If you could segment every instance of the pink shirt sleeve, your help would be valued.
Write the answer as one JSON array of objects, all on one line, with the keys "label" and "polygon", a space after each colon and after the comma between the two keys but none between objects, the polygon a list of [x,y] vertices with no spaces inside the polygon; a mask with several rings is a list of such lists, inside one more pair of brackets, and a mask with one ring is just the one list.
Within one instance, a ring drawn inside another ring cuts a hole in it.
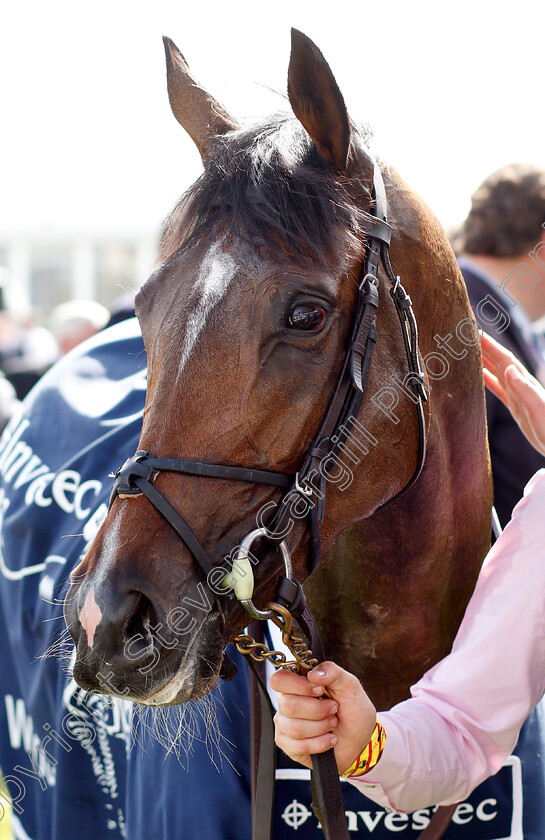
[{"label": "pink shirt sleeve", "polygon": [[387,734],[386,746],[378,765],[361,780],[351,782],[367,796],[384,806],[407,812],[436,803],[445,804],[462,800],[482,781],[499,769],[516,744],[520,727],[545,690],[545,470],[540,470],[528,484],[510,522],[485,559],[478,581],[450,654],[430,670],[411,689],[412,698],[379,715]]}]

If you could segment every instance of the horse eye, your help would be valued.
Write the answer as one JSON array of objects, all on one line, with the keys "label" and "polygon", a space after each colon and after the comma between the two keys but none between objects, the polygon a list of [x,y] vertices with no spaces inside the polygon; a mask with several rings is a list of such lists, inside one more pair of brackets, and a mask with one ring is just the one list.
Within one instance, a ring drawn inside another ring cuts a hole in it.
[{"label": "horse eye", "polygon": [[320,329],[324,324],[327,317],[327,313],[324,308],[314,304],[299,304],[293,308],[288,318],[288,326],[292,328],[300,330],[315,331]]}]

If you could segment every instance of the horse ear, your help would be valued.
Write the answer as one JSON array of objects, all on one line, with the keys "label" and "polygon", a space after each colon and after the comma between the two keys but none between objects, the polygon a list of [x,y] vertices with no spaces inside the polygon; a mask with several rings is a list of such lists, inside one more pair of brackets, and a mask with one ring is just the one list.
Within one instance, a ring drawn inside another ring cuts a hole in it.
[{"label": "horse ear", "polygon": [[168,95],[173,114],[195,143],[203,159],[207,157],[213,138],[239,127],[237,122],[230,116],[223,106],[219,103],[202,88],[191,73],[184,57],[171,39],[162,36],[166,54]]},{"label": "horse ear", "polygon": [[344,99],[331,70],[322,53],[311,39],[296,29],[291,29],[292,43],[288,75],[288,97],[294,113],[309,134],[321,157],[337,171],[345,170],[350,142],[350,124]]}]

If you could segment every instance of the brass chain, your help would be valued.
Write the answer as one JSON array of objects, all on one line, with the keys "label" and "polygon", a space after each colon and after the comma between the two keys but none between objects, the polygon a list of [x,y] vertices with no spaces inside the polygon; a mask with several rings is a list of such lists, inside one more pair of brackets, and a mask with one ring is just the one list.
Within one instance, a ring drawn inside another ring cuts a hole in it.
[{"label": "brass chain", "polygon": [[269,650],[266,645],[256,642],[251,635],[246,634],[235,637],[234,642],[238,651],[244,655],[248,655],[258,662],[269,660],[275,668],[284,668],[302,674],[306,673],[314,668],[318,664],[318,660],[314,658],[306,643],[299,633],[293,626],[293,620],[289,611],[275,602],[267,604],[266,609],[274,613],[271,619],[282,632],[282,640],[293,656],[294,660],[288,660],[283,652],[275,650]]}]

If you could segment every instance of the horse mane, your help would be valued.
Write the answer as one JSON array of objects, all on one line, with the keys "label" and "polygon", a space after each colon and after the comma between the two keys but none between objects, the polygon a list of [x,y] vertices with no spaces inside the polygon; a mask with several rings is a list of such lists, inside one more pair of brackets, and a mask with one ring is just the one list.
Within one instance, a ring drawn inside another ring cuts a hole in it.
[{"label": "horse mane", "polygon": [[[182,197],[166,221],[163,231],[160,256],[163,262],[210,231],[211,224],[219,224],[243,241],[261,249],[262,256],[278,258],[279,249],[302,262],[331,267],[333,254],[339,262],[339,249],[335,247],[342,230],[345,236],[341,259],[348,259],[353,247],[360,247],[364,237],[362,222],[370,216],[361,209],[362,188],[369,192],[360,179],[336,172],[320,158],[308,134],[296,119],[287,115],[278,115],[267,122],[232,132],[217,138],[210,156],[206,159],[204,172]],[[369,138],[369,129],[360,129],[358,133],[365,143]]]}]

